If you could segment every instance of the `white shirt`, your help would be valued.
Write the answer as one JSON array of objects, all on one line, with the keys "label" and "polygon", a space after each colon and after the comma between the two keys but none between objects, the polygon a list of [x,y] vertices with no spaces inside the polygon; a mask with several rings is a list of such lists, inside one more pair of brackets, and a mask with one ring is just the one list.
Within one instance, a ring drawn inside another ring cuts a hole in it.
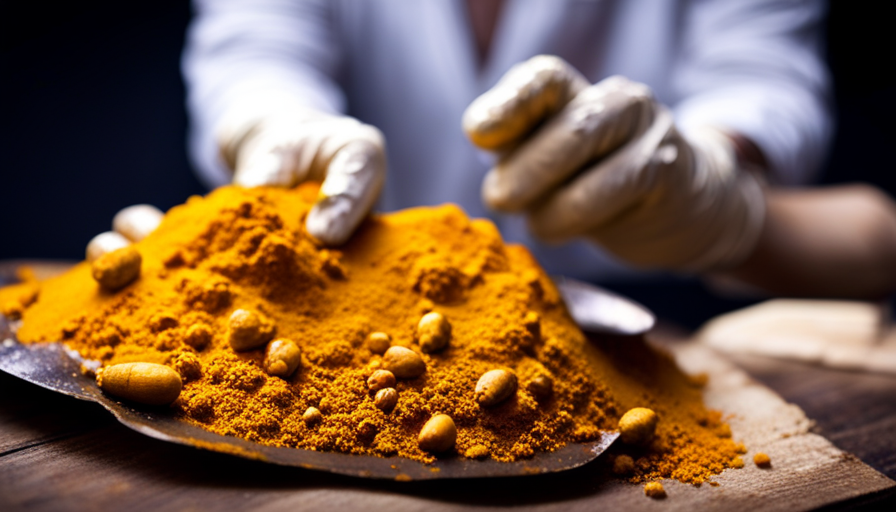
[{"label": "white shirt", "polygon": [[464,0],[197,0],[183,65],[188,86],[191,117],[191,155],[205,182],[214,187],[228,182],[230,176],[219,157],[214,137],[223,112],[252,95],[280,96],[327,112],[347,114],[379,128],[385,134],[390,168],[378,209],[383,210],[457,202],[472,216],[493,218],[508,241],[526,243],[549,271],[595,279],[631,272],[589,243],[577,242],[550,248],[531,240],[520,217],[489,213],[480,200],[480,183],[489,166],[489,157],[473,148],[460,129],[461,114],[471,101],[492,86],[514,64],[543,53],[561,56],[594,82],[617,73],[650,86],[661,102],[672,107],[681,130],[707,124],[743,134],[758,145],[771,164],[773,180],[785,185],[807,182],[821,163],[831,127],[828,103],[829,80],[820,55],[823,2],[803,0],[579,0],[507,0],[500,15],[486,61],[480,66]]}]

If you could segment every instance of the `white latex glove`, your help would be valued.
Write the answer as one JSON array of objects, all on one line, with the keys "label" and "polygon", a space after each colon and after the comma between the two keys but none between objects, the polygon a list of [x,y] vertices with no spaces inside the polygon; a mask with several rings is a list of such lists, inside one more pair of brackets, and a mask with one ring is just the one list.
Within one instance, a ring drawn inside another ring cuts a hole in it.
[{"label": "white latex glove", "polygon": [[[289,187],[308,180],[322,180],[320,196],[306,219],[306,226],[310,234],[328,246],[343,244],[375,203],[385,178],[386,164],[383,137],[377,129],[351,118],[333,116],[298,107],[276,108],[273,97],[232,110],[224,119],[219,139],[222,156],[234,172],[234,183],[248,187],[267,185]],[[87,246],[87,259],[92,262],[104,254],[141,240],[156,228],[161,221],[163,213],[151,205],[136,205],[121,210],[113,219],[113,231],[101,233],[92,239]]]},{"label": "white latex glove", "polygon": [[512,68],[496,86],[475,100],[464,113],[463,128],[475,145],[501,154],[500,162],[486,175],[481,193],[487,205],[503,212],[525,212],[532,233],[549,242],[584,236],[634,265],[691,271],[718,270],[734,267],[752,252],[763,224],[764,204],[761,188],[753,175],[739,169],[732,141],[718,130],[708,127],[683,137],[676,129],[670,111],[655,100],[649,87],[615,75],[592,86],[565,61],[552,56],[537,56]]},{"label": "white latex glove", "polygon": [[305,181],[322,181],[319,198],[306,219],[306,226],[310,234],[328,246],[343,244],[373,206],[385,180],[386,162],[383,136],[378,129],[349,117],[335,116],[299,107],[273,109],[262,107],[238,109],[226,115],[219,131],[219,144],[223,158],[234,172],[234,183],[248,187],[267,185],[290,187]]}]

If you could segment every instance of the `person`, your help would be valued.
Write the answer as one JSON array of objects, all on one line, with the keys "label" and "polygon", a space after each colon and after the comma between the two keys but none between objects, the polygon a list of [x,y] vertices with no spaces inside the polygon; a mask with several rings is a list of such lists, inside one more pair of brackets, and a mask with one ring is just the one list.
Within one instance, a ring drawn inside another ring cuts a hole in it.
[{"label": "person", "polygon": [[858,295],[879,294],[896,288],[896,278],[886,262],[896,253],[896,215],[888,198],[867,187],[803,193],[780,188],[808,182],[821,164],[830,134],[829,79],[820,57],[823,2],[651,1],[556,2],[547,0],[389,1],[197,0],[183,63],[192,121],[191,154],[207,184],[290,185],[306,180],[322,180],[322,198],[306,219],[309,232],[327,244],[343,244],[378,200],[382,210],[451,202],[495,221],[508,241],[526,243],[548,270],[596,281],[646,268],[726,276],[778,292]]}]

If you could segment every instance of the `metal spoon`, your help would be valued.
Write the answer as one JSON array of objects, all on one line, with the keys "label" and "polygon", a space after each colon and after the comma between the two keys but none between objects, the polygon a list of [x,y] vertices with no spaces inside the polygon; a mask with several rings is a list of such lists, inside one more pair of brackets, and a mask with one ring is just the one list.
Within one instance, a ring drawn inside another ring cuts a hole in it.
[{"label": "metal spoon", "polygon": [[645,307],[629,299],[597,286],[561,276],[553,277],[571,315],[581,329],[590,332],[623,335],[637,335],[645,333],[653,327],[656,320],[654,315]]}]

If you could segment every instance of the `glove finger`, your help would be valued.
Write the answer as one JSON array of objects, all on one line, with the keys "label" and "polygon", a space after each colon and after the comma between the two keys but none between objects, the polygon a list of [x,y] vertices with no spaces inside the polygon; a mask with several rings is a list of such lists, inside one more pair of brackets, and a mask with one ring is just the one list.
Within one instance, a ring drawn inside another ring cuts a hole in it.
[{"label": "glove finger", "polygon": [[660,109],[649,129],[640,137],[619,149],[604,160],[586,170],[554,192],[528,214],[529,229],[538,237],[548,241],[560,241],[585,234],[613,221],[642,200],[646,200],[649,192],[656,192],[658,180],[656,173],[663,167],[651,165],[657,149],[673,128],[672,114],[667,109]]},{"label": "glove finger", "polygon": [[525,142],[499,162],[485,177],[482,190],[484,202],[494,209],[513,212],[527,208],[578,172],[583,166],[612,152],[628,141],[639,136],[650,127],[656,108],[650,90],[645,86],[617,76],[609,78],[584,90]]},{"label": "glove finger", "polygon": [[341,148],[355,140],[369,140],[381,145],[382,137],[377,130],[354,119],[345,117],[319,116],[315,118],[297,120],[292,118],[268,120],[260,125],[256,134],[247,141],[239,153],[233,182],[244,187],[267,186],[290,187],[302,182],[324,180],[330,163]]},{"label": "glove finger", "polygon": [[267,185],[288,187],[307,181],[322,181],[319,198],[306,219],[306,227],[311,235],[327,245],[338,245],[344,243],[374,204],[384,181],[386,169],[383,135],[376,128],[347,117],[321,116],[317,118],[297,120],[291,118],[270,120],[260,126],[256,135],[246,142],[238,157],[234,183],[248,187]]},{"label": "glove finger", "polygon": [[[311,235],[326,245],[340,245],[347,241],[358,225],[373,206],[385,180],[386,162],[381,135],[379,144],[369,138],[352,141],[340,148],[329,162],[324,180],[320,190],[320,197],[310,212],[306,220],[306,228]],[[368,127],[378,135],[378,130]]]},{"label": "glove finger", "polygon": [[558,57],[541,55],[532,58],[511,68],[494,87],[473,101],[464,113],[462,124],[465,132],[473,143],[480,148],[491,150],[501,149],[526,135],[541,121],[566,105],[576,94],[587,86],[588,82],[578,71]]},{"label": "glove finger", "polygon": [[126,238],[132,242],[138,242],[147,236],[158,227],[164,216],[164,213],[154,206],[146,204],[140,204],[124,208],[117,213],[113,219],[113,230]]},{"label": "glove finger", "polygon": [[245,147],[238,154],[233,182],[238,185],[245,187],[254,187],[267,185],[289,187],[295,184],[295,153],[294,149],[266,133],[262,133],[245,143]]}]

